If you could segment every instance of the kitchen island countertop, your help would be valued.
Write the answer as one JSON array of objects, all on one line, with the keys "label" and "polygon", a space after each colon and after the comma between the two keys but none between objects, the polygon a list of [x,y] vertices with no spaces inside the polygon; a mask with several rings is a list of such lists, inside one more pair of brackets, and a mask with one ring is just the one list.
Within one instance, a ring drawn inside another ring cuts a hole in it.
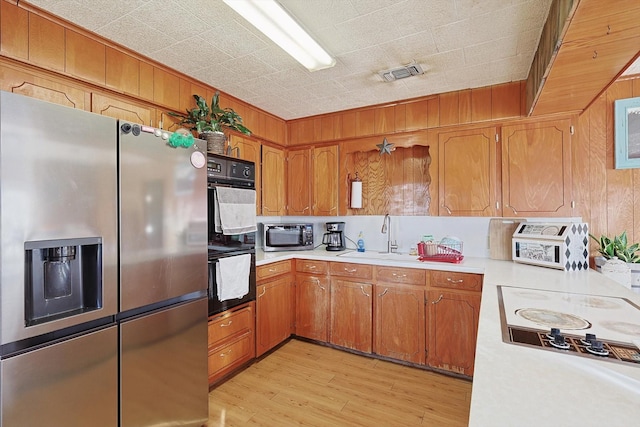
[{"label": "kitchen island countertop", "polygon": [[[469,425],[473,427],[496,426],[619,426],[636,425],[640,419],[640,365],[609,362],[505,343],[502,337],[497,285],[625,298],[640,307],[640,296],[612,281],[594,270],[570,272],[482,258],[465,258],[461,264],[421,262],[407,255],[379,255],[362,256],[342,255],[353,251],[331,252],[317,249],[312,251],[281,252],[267,253],[257,250],[257,266],[277,261],[298,258],[463,272],[484,274],[484,280],[478,332]],[[625,320],[616,318],[612,311],[612,320]]]}]

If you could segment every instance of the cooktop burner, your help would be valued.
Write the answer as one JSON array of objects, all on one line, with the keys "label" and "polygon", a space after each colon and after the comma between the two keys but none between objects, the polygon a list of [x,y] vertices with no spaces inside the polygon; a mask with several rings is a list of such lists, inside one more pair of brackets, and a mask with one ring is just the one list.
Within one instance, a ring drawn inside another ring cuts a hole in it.
[{"label": "cooktop burner", "polygon": [[589,295],[502,286],[498,286],[498,292],[501,314],[503,342],[533,346],[548,350],[605,360],[632,363],[640,366],[640,308],[626,298]]}]

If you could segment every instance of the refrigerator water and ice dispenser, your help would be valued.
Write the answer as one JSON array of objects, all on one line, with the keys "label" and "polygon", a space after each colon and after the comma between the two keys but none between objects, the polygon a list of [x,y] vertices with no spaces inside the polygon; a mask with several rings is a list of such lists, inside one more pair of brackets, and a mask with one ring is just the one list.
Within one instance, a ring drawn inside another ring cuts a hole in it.
[{"label": "refrigerator water and ice dispenser", "polygon": [[25,325],[30,326],[102,308],[102,239],[97,238],[86,238],[25,242]]}]

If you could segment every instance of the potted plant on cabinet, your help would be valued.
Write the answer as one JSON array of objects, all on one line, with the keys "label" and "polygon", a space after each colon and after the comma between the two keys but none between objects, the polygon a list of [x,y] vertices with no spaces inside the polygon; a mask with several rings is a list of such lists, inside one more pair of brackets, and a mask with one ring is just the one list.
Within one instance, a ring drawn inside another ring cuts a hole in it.
[{"label": "potted plant on cabinet", "polygon": [[196,102],[196,107],[191,109],[187,109],[185,114],[181,114],[173,112],[168,112],[169,115],[180,119],[179,124],[187,128],[192,131],[196,131],[199,138],[206,140],[208,151],[218,154],[224,154],[224,145],[226,140],[226,136],[223,130],[230,129],[250,136],[251,131],[243,125],[241,116],[231,108],[221,108],[219,105],[219,93],[217,90],[212,98],[210,106],[202,96],[196,94],[192,95]]},{"label": "potted plant on cabinet", "polygon": [[589,235],[598,245],[597,251],[602,255],[594,258],[597,271],[602,271],[602,268],[608,260],[619,260],[627,264],[631,272],[631,286],[638,292],[640,292],[640,244],[636,243],[629,245],[628,239],[626,231],[621,234],[612,238],[604,235],[598,238],[591,234]]}]

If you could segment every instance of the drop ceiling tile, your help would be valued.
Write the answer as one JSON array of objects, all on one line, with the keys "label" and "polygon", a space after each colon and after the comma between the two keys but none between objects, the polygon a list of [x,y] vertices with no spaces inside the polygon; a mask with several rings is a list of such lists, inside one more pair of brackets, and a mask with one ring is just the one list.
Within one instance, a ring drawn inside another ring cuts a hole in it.
[{"label": "drop ceiling tile", "polygon": [[[225,52],[230,56],[235,58],[244,56],[264,49],[274,45],[266,42],[252,32],[246,31],[242,25],[234,20],[224,20],[211,25],[203,25],[199,27],[200,33],[202,38],[218,49]],[[233,37],[228,36],[233,33]]]},{"label": "drop ceiling tile", "polygon": [[480,64],[492,62],[501,59],[517,55],[517,46],[518,40],[513,38],[502,38],[487,42],[470,46],[464,48],[465,64],[470,66]]},{"label": "drop ceiling tile", "polygon": [[204,23],[199,20],[195,22],[187,16],[174,13],[180,7],[176,3],[169,1],[164,1],[152,0],[130,12],[130,15],[142,23],[163,32],[167,36],[176,41],[181,41],[199,35],[202,27]]},{"label": "drop ceiling tile", "polygon": [[246,55],[246,56],[235,58],[222,62],[223,66],[237,74],[239,80],[246,80],[256,78],[262,75],[277,72],[276,68],[260,60],[256,57],[252,55]]},{"label": "drop ceiling tile", "polygon": [[152,55],[153,53],[173,44],[174,40],[159,29],[153,28],[143,24],[129,14],[111,22],[100,29],[100,34],[123,45],[132,47],[136,51],[146,55]]}]

